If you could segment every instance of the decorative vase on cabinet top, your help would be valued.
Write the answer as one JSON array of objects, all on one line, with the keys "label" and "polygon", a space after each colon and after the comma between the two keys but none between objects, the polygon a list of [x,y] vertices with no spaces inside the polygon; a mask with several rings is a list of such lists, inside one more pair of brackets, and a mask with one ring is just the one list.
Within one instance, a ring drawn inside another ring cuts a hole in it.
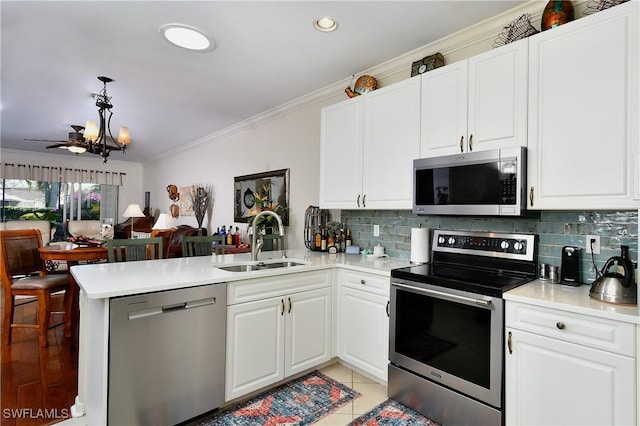
[{"label": "decorative vase on cabinet top", "polygon": [[574,9],[571,1],[550,0],[547,4],[543,12],[541,19],[541,30],[544,31],[551,28],[556,27],[571,21],[574,19]]}]

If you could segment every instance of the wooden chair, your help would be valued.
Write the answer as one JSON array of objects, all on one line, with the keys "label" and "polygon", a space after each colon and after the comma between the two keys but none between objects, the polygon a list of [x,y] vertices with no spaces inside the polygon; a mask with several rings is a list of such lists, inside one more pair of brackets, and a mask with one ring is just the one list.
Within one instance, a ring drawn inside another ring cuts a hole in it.
[{"label": "wooden chair", "polygon": [[[39,254],[38,248],[42,246],[42,235],[38,229],[24,229],[22,230],[10,230],[0,231],[0,259],[1,279],[4,295],[4,319],[2,331],[2,339],[5,344],[11,344],[12,332],[13,328],[30,328],[37,329],[40,346],[48,346],[48,333],[51,310],[51,294],[57,292],[66,290],[65,299],[69,294],[68,289],[69,283],[67,274],[47,274],[44,263]],[[35,296],[38,304],[37,315],[37,324],[14,323],[14,313],[16,296]],[[63,306],[67,306],[66,299]]]},{"label": "wooden chair", "polygon": [[215,254],[224,254],[225,250],[225,237],[218,235],[212,235],[210,236],[184,236],[182,239],[182,253],[183,257],[204,256],[212,254],[212,243],[215,242]]},{"label": "wooden chair", "polygon": [[115,262],[148,260],[159,259],[163,258],[163,237],[157,237],[155,238],[133,239],[119,239],[107,240],[108,262],[112,263]]}]

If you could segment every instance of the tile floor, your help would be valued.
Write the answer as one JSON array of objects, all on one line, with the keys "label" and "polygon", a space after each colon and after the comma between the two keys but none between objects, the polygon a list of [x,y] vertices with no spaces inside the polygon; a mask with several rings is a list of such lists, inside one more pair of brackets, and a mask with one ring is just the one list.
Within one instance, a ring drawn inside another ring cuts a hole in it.
[{"label": "tile floor", "polygon": [[387,399],[387,387],[376,382],[340,364],[336,363],[319,370],[320,372],[349,387],[359,392],[362,396],[347,404],[340,409],[330,414],[326,417],[313,424],[315,425],[326,426],[345,426],[353,420]]}]

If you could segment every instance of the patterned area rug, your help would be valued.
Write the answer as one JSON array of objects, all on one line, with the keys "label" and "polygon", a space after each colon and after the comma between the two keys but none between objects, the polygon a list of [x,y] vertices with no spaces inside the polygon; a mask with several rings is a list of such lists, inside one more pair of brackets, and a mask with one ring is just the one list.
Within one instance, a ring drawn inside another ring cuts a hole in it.
[{"label": "patterned area rug", "polygon": [[439,424],[430,420],[411,409],[393,400],[389,399],[370,410],[347,425],[350,426],[439,426]]},{"label": "patterned area rug", "polygon": [[245,402],[232,406],[196,423],[197,426],[246,426],[305,425],[311,424],[361,395],[361,394],[330,378],[317,371],[313,372],[252,398]]}]

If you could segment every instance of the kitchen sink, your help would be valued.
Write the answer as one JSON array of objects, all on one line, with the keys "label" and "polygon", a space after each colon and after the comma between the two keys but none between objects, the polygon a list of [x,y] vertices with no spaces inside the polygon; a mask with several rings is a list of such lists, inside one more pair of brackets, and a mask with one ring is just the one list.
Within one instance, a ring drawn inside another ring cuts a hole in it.
[{"label": "kitchen sink", "polygon": [[250,272],[254,271],[274,269],[283,268],[289,268],[297,266],[303,266],[309,264],[301,261],[287,260],[280,260],[282,261],[258,262],[252,262],[228,265],[226,266],[219,266],[213,265],[217,268],[225,271],[234,272]]}]

